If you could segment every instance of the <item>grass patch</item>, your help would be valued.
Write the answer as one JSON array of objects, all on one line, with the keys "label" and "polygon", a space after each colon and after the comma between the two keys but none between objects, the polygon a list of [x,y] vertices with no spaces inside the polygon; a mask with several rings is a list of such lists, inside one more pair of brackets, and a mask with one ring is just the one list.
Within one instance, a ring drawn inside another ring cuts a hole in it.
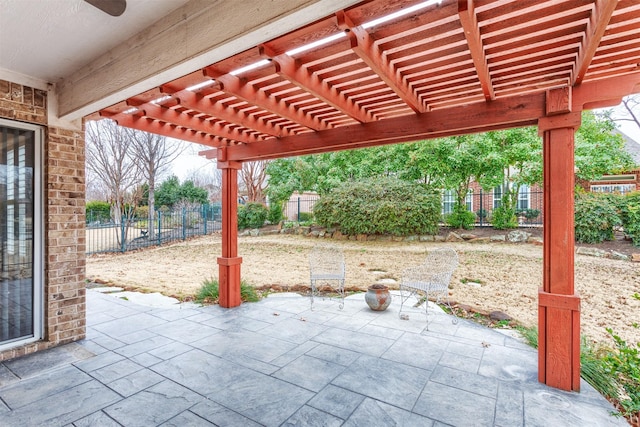
[{"label": "grass patch", "polygon": [[[219,296],[219,283],[217,279],[212,278],[204,280],[201,287],[195,295],[195,302],[203,304],[213,304],[218,302]],[[240,285],[241,289],[241,299],[245,302],[256,302],[261,300],[254,287],[242,279]]]}]

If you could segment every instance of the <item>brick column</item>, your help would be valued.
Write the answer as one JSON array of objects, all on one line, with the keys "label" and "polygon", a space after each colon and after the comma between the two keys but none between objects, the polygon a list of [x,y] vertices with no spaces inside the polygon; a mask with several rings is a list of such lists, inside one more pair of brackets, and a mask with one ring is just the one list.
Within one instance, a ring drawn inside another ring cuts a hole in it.
[{"label": "brick column", "polygon": [[550,386],[570,391],[580,391],[580,298],[574,289],[574,135],[581,122],[581,112],[570,112],[571,102],[570,89],[559,89],[547,92],[547,117],[539,120],[538,127],[543,136],[544,210],[543,286],[539,293],[539,381]]},{"label": "brick column", "polygon": [[34,237],[43,241],[43,273],[41,282],[34,285],[42,291],[44,306],[43,321],[44,327],[42,340],[14,347],[0,353],[0,362],[61,344],[82,339],[86,332],[85,273],[85,170],[84,131],[50,127],[48,122],[47,99],[50,94],[44,91],[0,79],[0,117],[42,126],[44,132],[42,153],[44,170],[42,174],[42,211],[34,213],[43,217],[43,230],[35,230]]},{"label": "brick column", "polygon": [[47,283],[45,295],[45,338],[56,345],[85,338],[86,327],[85,278],[86,252],[85,216],[85,173],[84,132],[50,127],[47,141],[45,145],[45,204],[46,217],[45,222],[45,279]]},{"label": "brick column", "polygon": [[217,168],[222,170],[222,256],[217,259],[219,267],[219,305],[226,308],[236,307],[241,304],[240,284],[241,274],[240,274],[242,258],[238,256],[237,208],[238,188],[237,182],[238,176],[238,171],[241,167],[241,163],[226,161],[226,150],[222,147],[218,152]]}]

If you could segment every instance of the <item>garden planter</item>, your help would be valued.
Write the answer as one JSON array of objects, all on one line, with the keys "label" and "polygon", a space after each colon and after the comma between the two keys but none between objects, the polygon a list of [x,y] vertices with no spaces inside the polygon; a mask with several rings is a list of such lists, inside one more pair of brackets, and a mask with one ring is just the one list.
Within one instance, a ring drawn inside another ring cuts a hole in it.
[{"label": "garden planter", "polygon": [[389,305],[392,299],[391,295],[387,286],[382,284],[376,284],[369,286],[365,295],[365,300],[368,305],[372,310],[377,311],[384,311]]}]

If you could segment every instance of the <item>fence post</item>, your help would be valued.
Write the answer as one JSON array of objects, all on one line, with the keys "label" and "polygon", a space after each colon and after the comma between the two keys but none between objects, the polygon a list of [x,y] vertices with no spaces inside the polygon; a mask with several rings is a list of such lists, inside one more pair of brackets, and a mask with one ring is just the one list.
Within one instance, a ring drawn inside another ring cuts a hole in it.
[{"label": "fence post", "polygon": [[203,205],[203,218],[204,222],[203,233],[205,236],[207,233],[208,213],[208,205]]},{"label": "fence post", "polygon": [[182,209],[182,237],[184,241],[186,238],[186,209],[184,206]]},{"label": "fence post", "polygon": [[126,249],[126,231],[125,226],[126,216],[122,214],[121,223],[121,252],[125,253]]},{"label": "fence post", "polygon": [[158,221],[157,243],[159,245],[161,245],[161,229],[162,215],[162,211],[157,211]]},{"label": "fence post", "polygon": [[300,216],[301,204],[301,200],[299,196],[297,199],[297,222],[300,222]]},{"label": "fence post", "polygon": [[479,212],[481,213],[480,218],[480,226],[483,226],[484,217],[483,202],[483,196],[482,189],[481,187],[479,191],[480,195],[480,208]]}]

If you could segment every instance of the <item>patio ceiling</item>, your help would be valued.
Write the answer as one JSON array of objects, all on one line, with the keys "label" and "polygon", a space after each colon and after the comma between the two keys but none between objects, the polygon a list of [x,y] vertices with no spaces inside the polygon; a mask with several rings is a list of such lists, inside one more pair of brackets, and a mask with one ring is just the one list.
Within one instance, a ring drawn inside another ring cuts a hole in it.
[{"label": "patio ceiling", "polygon": [[227,161],[243,161],[307,154],[534,124],[554,110],[546,103],[546,90],[556,88],[573,88],[567,91],[572,111],[617,104],[623,95],[640,92],[640,1],[627,0],[474,0],[462,1],[371,0],[343,10],[321,20],[99,111],[88,119],[108,117],[125,126],[210,146],[207,157]]}]

